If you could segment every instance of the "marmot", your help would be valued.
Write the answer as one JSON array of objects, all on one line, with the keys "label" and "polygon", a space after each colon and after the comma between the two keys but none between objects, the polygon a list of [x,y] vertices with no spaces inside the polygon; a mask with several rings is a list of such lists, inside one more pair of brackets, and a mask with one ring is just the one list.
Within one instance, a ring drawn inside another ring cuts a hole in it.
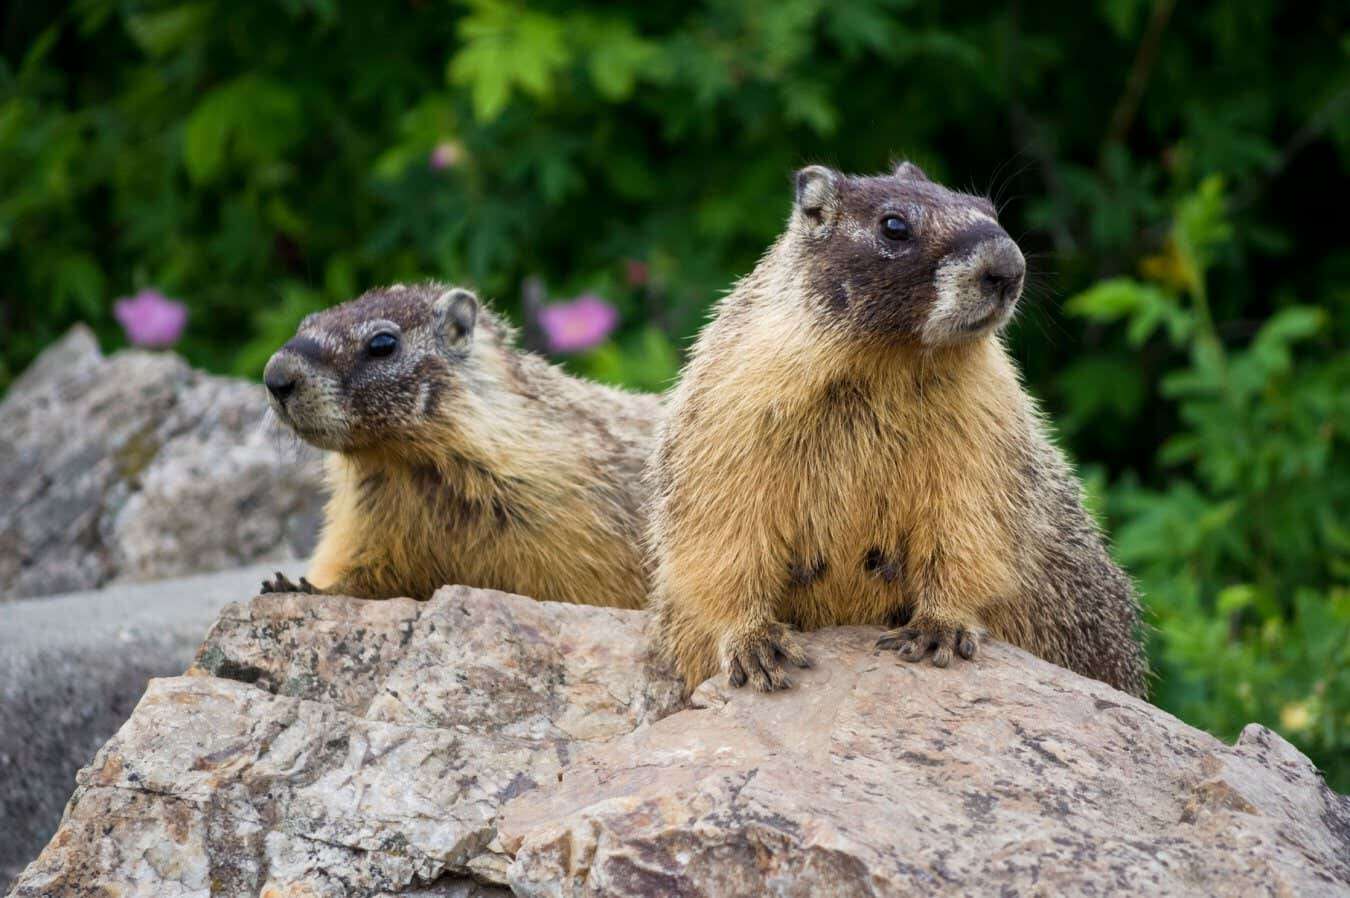
[{"label": "marmot", "polygon": [[649,528],[657,645],[678,667],[690,688],[722,667],[733,683],[768,690],[789,686],[782,662],[809,663],[787,628],[869,623],[893,627],[877,643],[914,662],[932,651],[934,665],[974,656],[983,632],[1138,696],[1145,693],[1146,669],[1139,641],[1138,605],[1130,581],[1108,556],[1099,529],[1084,510],[1079,484],[1020,379],[999,337],[1021,294],[1026,263],[987,199],[944,189],[909,162],[887,176],[855,177],[814,165],[796,175],[796,200],[786,231],[717,308],[698,340],[668,406],[649,472],[655,499]]},{"label": "marmot", "polygon": [[500,589],[545,600],[634,608],[644,606],[649,583],[641,545],[645,497],[642,472],[652,447],[662,401],[573,378],[538,357],[515,348],[513,331],[466,289],[426,284],[379,289],[304,319],[296,335],[269,360],[263,376],[277,418],[306,442],[329,451],[330,495],[321,537],[307,576],[298,587],[280,573],[263,591],[318,591],[368,598],[406,596],[424,600],[445,583]]}]

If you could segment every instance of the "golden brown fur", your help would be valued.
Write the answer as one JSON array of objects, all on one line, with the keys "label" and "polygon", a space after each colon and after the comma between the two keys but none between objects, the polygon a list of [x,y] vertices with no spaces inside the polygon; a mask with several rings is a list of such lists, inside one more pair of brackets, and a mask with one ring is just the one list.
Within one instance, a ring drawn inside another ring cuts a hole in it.
[{"label": "golden brown fur", "polygon": [[[736,685],[748,680],[763,690],[788,685],[781,662],[806,663],[785,625],[807,628],[844,624],[900,625],[879,642],[913,661],[934,648],[934,662],[945,666],[955,653],[970,658],[985,630],[1047,658],[1137,693],[1143,690],[1143,667],[1135,637],[1136,609],[1128,581],[1108,559],[1095,528],[1082,509],[1076,480],[1051,442],[994,329],[930,346],[918,337],[933,297],[918,290],[881,299],[916,302],[920,309],[884,312],[908,323],[891,332],[865,326],[879,317],[852,276],[820,277],[832,251],[819,243],[865,226],[873,200],[852,217],[844,195],[823,228],[798,208],[786,234],[723,302],[699,339],[672,400],[650,471],[656,498],[649,536],[655,564],[656,644],[676,663],[690,687],[724,667]],[[946,198],[924,182],[904,202],[925,202],[929,236],[939,233]],[[898,284],[917,283],[914,273],[932,270],[921,258],[896,257]],[[841,283],[852,306],[835,303],[823,282]]]},{"label": "golden brown fur", "polygon": [[[416,307],[429,306],[446,288],[430,285],[375,292],[383,301],[382,308],[318,316],[300,330],[320,340],[359,330],[365,318],[405,316],[404,336],[410,358],[370,381],[363,389],[400,392],[394,400],[380,393],[383,437],[364,438],[331,453],[327,463],[332,494],[308,578],[322,591],[373,598],[405,595],[425,599],[443,583],[488,587],[548,600],[636,608],[646,603],[647,576],[640,550],[642,495],[641,471],[661,408],[657,397],[630,394],[573,378],[538,358],[514,349],[512,332],[485,310],[478,311],[471,339],[448,350],[424,336],[438,325],[423,321]],[[309,411],[310,417],[352,418],[361,406],[341,396],[338,410]],[[359,362],[339,351],[330,366],[349,373]]]}]

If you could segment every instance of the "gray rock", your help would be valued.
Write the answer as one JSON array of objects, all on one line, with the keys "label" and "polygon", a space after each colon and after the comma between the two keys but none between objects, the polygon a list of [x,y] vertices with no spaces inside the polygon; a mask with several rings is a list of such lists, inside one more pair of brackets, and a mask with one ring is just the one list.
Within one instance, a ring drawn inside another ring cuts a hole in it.
[{"label": "gray rock", "polygon": [[104,590],[0,604],[0,834],[0,885],[11,881],[45,844],[56,829],[77,772],[127,718],[151,678],[184,672],[223,604],[255,588],[270,569],[255,567],[148,584],[113,586]]},{"label": "gray rock", "polygon": [[321,513],[321,464],[318,454],[264,426],[266,405],[259,386],[196,372],[174,354],[129,350],[103,357],[89,329],[78,326],[40,356],[0,403],[0,599],[59,593],[95,587],[113,580],[145,580],[237,566],[268,558],[305,556],[313,546]]},{"label": "gray rock", "polygon": [[871,649],[878,630],[845,627],[804,636],[817,664],[789,692],[766,696],[706,682],[684,706],[675,678],[645,657],[645,614],[555,604],[455,586],[425,604],[271,595],[226,609],[187,676],[154,681],[128,721],[83,772],[57,835],[19,879],[11,895],[323,896],[426,895],[620,896],[1099,895],[1344,895],[1350,887],[1350,799],[1331,792],[1306,758],[1269,731],[1253,725],[1232,748],[1142,702],[997,643],[976,662],[946,670],[904,663]]}]

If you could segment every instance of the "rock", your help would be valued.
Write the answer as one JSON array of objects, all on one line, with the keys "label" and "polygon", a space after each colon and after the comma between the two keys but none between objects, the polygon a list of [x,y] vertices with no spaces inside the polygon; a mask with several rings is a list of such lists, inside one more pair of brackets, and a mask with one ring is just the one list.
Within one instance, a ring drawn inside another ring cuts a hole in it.
[{"label": "rock", "polygon": [[840,627],[807,638],[817,668],[800,674],[797,690],[763,697],[710,681],[694,693],[693,708],[603,746],[568,767],[558,785],[532,792],[507,805],[499,823],[499,841],[514,860],[508,875],[518,894],[527,896],[676,894],[732,896],[1013,895],[1344,895],[1350,887],[1350,800],[1328,790],[1312,763],[1268,729],[1250,725],[1234,749],[1144,703],[1002,644],[994,644],[976,665],[943,672],[928,665],[907,665],[870,651],[877,632]]},{"label": "rock", "polygon": [[118,730],[143,694],[148,678],[180,674],[186,669],[223,605],[254,588],[270,571],[255,567],[152,583],[111,586],[103,590],[8,603],[0,607],[0,834],[0,886],[11,881],[53,835],[79,768]]},{"label": "rock", "polygon": [[1350,887],[1350,799],[1330,792],[1307,759],[1268,730],[1253,725],[1232,748],[1135,699],[996,643],[975,662],[946,669],[904,663],[871,649],[878,630],[841,627],[804,636],[816,663],[789,692],[765,696],[706,682],[684,706],[675,679],[645,657],[642,613],[553,604],[455,586],[423,604],[306,596],[265,596],[225,609],[188,676],[154,681],[128,722],[82,773],[58,834],[18,880],[11,895],[258,895],[781,896],[1178,894],[1183,895],[1344,895]]},{"label": "rock", "polygon": [[423,605],[406,599],[377,602],[299,595],[269,595],[226,608],[199,652],[190,676],[153,681],[132,717],[84,771],[57,836],[17,884],[14,895],[63,895],[103,885],[137,895],[364,895],[424,888],[423,894],[473,895],[461,878],[471,874],[501,883],[507,862],[493,846],[495,812],[509,798],[549,781],[585,746],[625,734],[680,707],[680,689],[671,676],[647,670],[640,613],[553,604],[456,586]]},{"label": "rock", "polygon": [[53,594],[95,587],[115,579],[144,580],[231,567],[262,560],[306,555],[313,546],[321,513],[321,463],[317,453],[264,427],[266,404],[257,385],[196,372],[174,354],[127,350],[104,358],[88,328],[76,327],[39,357],[0,403],[0,598]]}]

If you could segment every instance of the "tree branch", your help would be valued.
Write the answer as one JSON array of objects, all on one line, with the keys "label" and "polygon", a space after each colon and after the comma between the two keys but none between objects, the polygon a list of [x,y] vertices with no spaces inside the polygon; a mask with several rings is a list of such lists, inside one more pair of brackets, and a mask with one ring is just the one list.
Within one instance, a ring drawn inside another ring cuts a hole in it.
[{"label": "tree branch", "polygon": [[1104,160],[1108,148],[1124,141],[1134,120],[1156,63],[1161,43],[1175,5],[1175,0],[1155,0],[1145,33],[1139,45],[1122,93],[1112,113],[1106,136],[1102,144],[1100,158]]}]

